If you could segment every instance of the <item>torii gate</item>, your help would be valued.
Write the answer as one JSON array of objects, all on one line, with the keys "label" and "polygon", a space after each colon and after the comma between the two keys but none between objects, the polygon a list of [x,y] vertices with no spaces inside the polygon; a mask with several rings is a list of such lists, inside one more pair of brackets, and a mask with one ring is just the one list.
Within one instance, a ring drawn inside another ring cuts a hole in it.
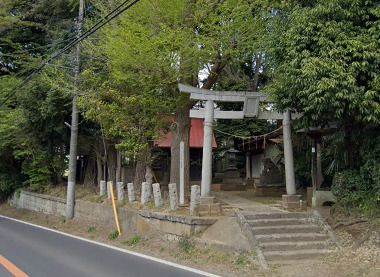
[{"label": "torii gate", "polygon": [[[296,196],[296,192],[294,168],[293,152],[291,136],[291,115],[288,110],[282,114],[274,111],[259,111],[259,105],[260,101],[264,101],[266,97],[263,93],[244,91],[215,91],[198,88],[182,84],[178,84],[180,92],[190,94],[190,98],[194,100],[201,100],[206,101],[206,108],[198,110],[190,110],[190,117],[199,118],[204,118],[204,133],[202,167],[201,192],[201,197],[209,197],[212,179],[212,149],[213,123],[214,119],[234,119],[253,118],[262,119],[283,120],[283,133],[284,147],[285,169],[286,189],[287,195],[283,195],[283,202],[285,207],[289,207],[288,203],[299,204],[299,200],[300,196]],[[214,102],[244,102],[244,107],[242,111],[214,111]]]}]

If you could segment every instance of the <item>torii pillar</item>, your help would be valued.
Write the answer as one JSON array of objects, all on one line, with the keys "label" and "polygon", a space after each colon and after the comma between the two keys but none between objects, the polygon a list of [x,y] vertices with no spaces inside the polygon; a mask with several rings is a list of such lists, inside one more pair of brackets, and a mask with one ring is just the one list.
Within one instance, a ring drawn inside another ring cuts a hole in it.
[{"label": "torii pillar", "polygon": [[214,100],[206,100],[206,107],[204,123],[204,132],[203,149],[202,168],[201,191],[201,197],[209,197],[211,188],[212,176],[212,145],[213,135],[214,113]]},{"label": "torii pillar", "polygon": [[285,169],[286,195],[282,195],[282,203],[284,208],[300,208],[300,201],[301,195],[297,195],[296,192],[294,165],[293,151],[291,135],[291,116],[290,111],[285,111],[283,114],[283,137],[284,151]]},{"label": "torii pillar", "polygon": [[[210,191],[212,179],[212,150],[213,124],[214,118],[223,119],[235,119],[252,118],[278,120],[283,120],[284,153],[285,159],[285,164],[286,188],[287,194],[283,196],[283,206],[286,208],[300,208],[300,196],[296,194],[293,154],[291,135],[291,115],[289,110],[282,114],[274,111],[259,111],[259,102],[265,100],[265,95],[257,92],[235,91],[214,91],[192,87],[187,85],[179,84],[179,91],[190,94],[190,99],[206,101],[206,110],[190,110],[191,117],[204,118],[204,132],[203,153],[202,170],[201,193],[203,200],[210,198]],[[214,111],[214,102],[243,102],[244,106],[243,111]],[[299,117],[299,114],[294,114],[293,116]]]}]

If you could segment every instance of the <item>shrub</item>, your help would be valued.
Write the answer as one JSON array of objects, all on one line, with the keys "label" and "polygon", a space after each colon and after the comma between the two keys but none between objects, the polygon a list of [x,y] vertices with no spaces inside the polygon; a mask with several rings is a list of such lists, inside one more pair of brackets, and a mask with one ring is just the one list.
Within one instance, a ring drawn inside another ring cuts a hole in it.
[{"label": "shrub", "polygon": [[362,212],[370,216],[377,216],[380,209],[380,165],[374,160],[369,160],[358,170],[347,170],[336,173],[333,180],[332,191],[337,198],[337,204],[349,212],[355,210]]}]

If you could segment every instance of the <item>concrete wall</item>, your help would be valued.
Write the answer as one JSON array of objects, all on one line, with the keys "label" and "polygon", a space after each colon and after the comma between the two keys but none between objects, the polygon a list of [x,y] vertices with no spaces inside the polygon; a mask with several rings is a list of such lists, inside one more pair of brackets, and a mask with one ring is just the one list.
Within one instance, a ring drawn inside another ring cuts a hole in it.
[{"label": "concrete wall", "polygon": [[[159,231],[165,233],[179,236],[196,234],[202,232],[218,220],[211,218],[203,218],[168,214],[157,212],[142,210],[128,209],[120,206],[118,210],[120,225],[123,233],[127,235],[134,234],[145,234],[152,231]],[[10,201],[11,206],[15,207],[58,216],[65,216],[66,203],[65,199],[24,191],[15,194]],[[109,226],[111,230],[115,228],[114,216],[112,206],[108,203],[96,203],[77,200],[75,203],[75,217],[85,221],[91,223]]]}]

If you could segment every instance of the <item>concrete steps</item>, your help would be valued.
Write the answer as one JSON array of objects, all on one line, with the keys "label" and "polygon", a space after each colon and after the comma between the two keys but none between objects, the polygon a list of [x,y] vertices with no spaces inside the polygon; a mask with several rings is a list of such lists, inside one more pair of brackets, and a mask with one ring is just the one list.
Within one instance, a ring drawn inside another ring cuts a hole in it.
[{"label": "concrete steps", "polygon": [[303,241],[297,242],[291,241],[269,242],[264,243],[264,242],[260,243],[261,248],[265,251],[289,251],[293,250],[312,249],[325,249],[330,247],[330,243],[325,241],[320,240],[322,241]]},{"label": "concrete steps", "polygon": [[286,212],[266,213],[250,213],[244,212],[243,216],[244,216],[246,220],[265,219],[269,220],[272,219],[286,218],[299,219],[306,219],[310,218],[309,214],[308,213],[300,212]]},{"label": "concrete steps", "polygon": [[312,232],[316,233],[321,231],[321,227],[317,225],[311,224],[305,224],[301,225],[282,225],[272,226],[256,227],[252,227],[252,229],[253,233],[257,235],[266,234],[281,234],[286,233],[284,234],[297,233],[308,233]]},{"label": "concrete steps", "polygon": [[303,250],[282,251],[268,251],[264,252],[264,255],[267,261],[278,261],[287,260],[287,261],[291,260],[308,259],[318,257],[323,255],[328,254],[333,252],[333,250],[319,249],[301,249]]},{"label": "concrete steps", "polygon": [[248,223],[252,226],[260,227],[267,226],[286,225],[299,225],[304,224],[307,219],[303,218],[274,218],[270,219],[255,219],[247,220]]},{"label": "concrete steps", "polygon": [[315,233],[293,233],[291,234],[278,234],[256,235],[256,239],[260,242],[287,242],[318,241],[325,241],[329,238],[327,234]]},{"label": "concrete steps", "polygon": [[336,249],[336,244],[332,240],[327,228],[321,220],[313,214],[304,212],[285,212],[257,213],[244,211],[237,216],[241,222],[241,226],[244,226],[245,230],[249,230],[252,241],[257,249],[265,260],[269,262],[277,262],[313,258],[330,253]]}]

